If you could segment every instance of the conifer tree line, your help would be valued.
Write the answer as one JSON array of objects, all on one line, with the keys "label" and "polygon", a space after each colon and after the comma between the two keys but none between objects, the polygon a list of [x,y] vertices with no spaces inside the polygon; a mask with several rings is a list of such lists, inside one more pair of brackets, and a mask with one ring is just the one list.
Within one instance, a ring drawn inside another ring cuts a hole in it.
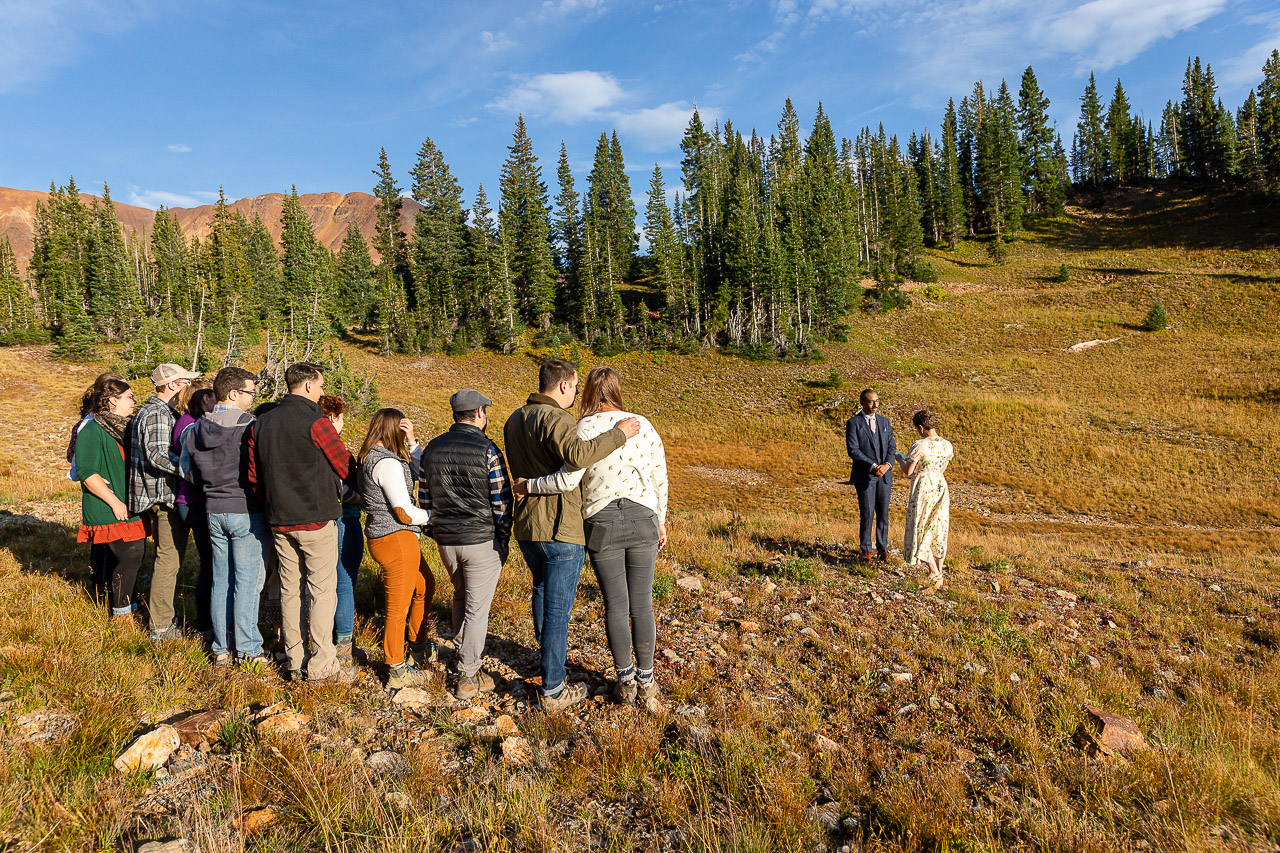
[{"label": "conifer tree line", "polygon": [[[1280,52],[1271,53],[1261,83],[1233,113],[1221,103],[1210,67],[1189,59],[1180,99],[1166,103],[1158,126],[1133,109],[1119,79],[1105,104],[1094,75],[1088,79],[1069,151],[1049,117],[1049,101],[1028,67],[1015,93],[1005,80],[992,91],[981,83],[945,108],[938,131],[912,132],[905,145],[881,126],[839,140],[821,104],[807,128],[788,99],[771,134],[743,133],[730,120],[708,126],[695,108],[683,137],[678,177],[655,165],[643,196],[634,193],[617,132],[600,134],[585,181],[578,182],[562,141],[552,189],[522,117],[518,118],[492,201],[481,185],[468,202],[439,147],[427,137],[403,183],[382,149],[372,173],[378,216],[369,239],[352,223],[336,253],[319,242],[295,188],[284,201],[277,243],[261,218],[247,219],[220,196],[206,238],[186,238],[173,215],[161,207],[147,236],[123,233],[108,189],[86,205],[73,181],[52,190],[36,214],[33,255],[23,281],[8,242],[0,242],[0,333],[46,328],[66,354],[88,353],[100,341],[147,347],[154,341],[183,341],[197,354],[215,347],[232,360],[263,339],[317,341],[356,328],[376,336],[383,350],[463,352],[485,346],[509,353],[526,343],[580,340],[600,353],[654,347],[688,350],[715,345],[758,356],[804,355],[822,340],[843,337],[848,311],[880,304],[902,279],[932,280],[924,246],[955,249],[963,239],[982,239],[997,261],[1031,218],[1056,215],[1073,190],[1100,195],[1110,188],[1171,178],[1231,182],[1267,191],[1280,189]],[[408,234],[400,226],[405,195],[420,204]]]}]

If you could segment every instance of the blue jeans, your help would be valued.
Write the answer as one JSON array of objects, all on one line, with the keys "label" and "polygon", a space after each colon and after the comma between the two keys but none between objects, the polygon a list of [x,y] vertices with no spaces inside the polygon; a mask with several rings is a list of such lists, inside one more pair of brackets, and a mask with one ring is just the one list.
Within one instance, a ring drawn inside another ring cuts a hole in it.
[{"label": "blue jeans", "polygon": [[566,661],[569,620],[576,596],[577,586],[585,558],[585,546],[560,542],[533,542],[519,541],[519,546],[532,575],[532,612],[535,636],[540,648],[543,695],[551,695],[558,692],[566,680]]},{"label": "blue jeans", "polygon": [[[238,658],[250,657],[262,653],[262,638],[258,625],[259,598],[264,582],[269,533],[264,514],[211,513],[207,516],[213,559],[213,582],[211,600],[211,613],[214,635],[212,651],[215,655],[227,653],[233,646]],[[234,637],[229,636],[228,625],[234,626]]]},{"label": "blue jeans", "polygon": [[364,536],[359,515],[348,517],[345,513],[337,522],[338,546],[337,603],[334,621],[335,643],[351,639],[354,627],[355,607],[355,589],[364,551]]}]

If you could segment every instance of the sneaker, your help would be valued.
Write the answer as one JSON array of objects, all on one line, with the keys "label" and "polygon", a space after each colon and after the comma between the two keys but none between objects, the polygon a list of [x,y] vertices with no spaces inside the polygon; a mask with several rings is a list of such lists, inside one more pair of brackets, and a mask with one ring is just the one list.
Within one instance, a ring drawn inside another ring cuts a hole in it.
[{"label": "sneaker", "polygon": [[659,694],[659,689],[656,680],[650,680],[637,685],[636,695],[635,700],[637,705],[651,712],[657,712],[662,710],[662,706],[658,698]]},{"label": "sneaker", "polygon": [[541,706],[545,711],[554,712],[564,710],[588,698],[588,691],[585,685],[580,683],[571,683],[565,685],[557,695],[551,696],[543,695],[541,699]]},{"label": "sneaker", "polygon": [[180,638],[183,635],[181,630],[176,624],[172,623],[167,627],[160,631],[151,630],[150,639],[153,642],[161,642]]},{"label": "sneaker", "polygon": [[431,676],[426,672],[405,663],[401,665],[390,667],[386,686],[389,691],[394,691],[406,687],[425,685],[430,682]]},{"label": "sneaker", "polygon": [[631,680],[615,682],[612,691],[615,701],[620,704],[627,705],[635,704],[637,695],[637,682],[633,679]]},{"label": "sneaker", "polygon": [[429,639],[424,639],[418,643],[411,643],[408,647],[408,664],[418,669],[424,669],[430,664],[438,661],[439,653],[436,644]]},{"label": "sneaker", "polygon": [[310,683],[327,685],[346,684],[351,684],[358,678],[358,671],[356,668],[339,665],[330,675],[318,678],[308,675],[307,679]]},{"label": "sneaker", "polygon": [[460,700],[469,700],[484,692],[492,692],[495,688],[495,683],[492,677],[481,668],[473,677],[460,676],[455,691],[455,697]]}]

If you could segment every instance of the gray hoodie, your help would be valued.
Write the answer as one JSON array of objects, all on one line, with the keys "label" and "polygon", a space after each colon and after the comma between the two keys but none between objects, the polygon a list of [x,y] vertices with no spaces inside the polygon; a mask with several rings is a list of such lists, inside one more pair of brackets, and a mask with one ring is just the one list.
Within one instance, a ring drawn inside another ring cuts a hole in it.
[{"label": "gray hoodie", "polygon": [[204,492],[208,514],[242,514],[263,512],[257,496],[248,479],[248,445],[249,429],[255,419],[251,413],[234,408],[208,413],[198,420],[186,435],[186,448],[189,456],[192,482]]}]

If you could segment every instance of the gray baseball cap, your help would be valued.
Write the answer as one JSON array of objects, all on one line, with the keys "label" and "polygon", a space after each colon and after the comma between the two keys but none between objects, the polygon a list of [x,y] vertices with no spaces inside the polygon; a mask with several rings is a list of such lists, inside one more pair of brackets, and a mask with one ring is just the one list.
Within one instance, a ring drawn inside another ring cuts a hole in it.
[{"label": "gray baseball cap", "polygon": [[451,411],[461,412],[472,411],[484,407],[492,405],[492,401],[474,389],[464,388],[453,394],[450,398]]}]

